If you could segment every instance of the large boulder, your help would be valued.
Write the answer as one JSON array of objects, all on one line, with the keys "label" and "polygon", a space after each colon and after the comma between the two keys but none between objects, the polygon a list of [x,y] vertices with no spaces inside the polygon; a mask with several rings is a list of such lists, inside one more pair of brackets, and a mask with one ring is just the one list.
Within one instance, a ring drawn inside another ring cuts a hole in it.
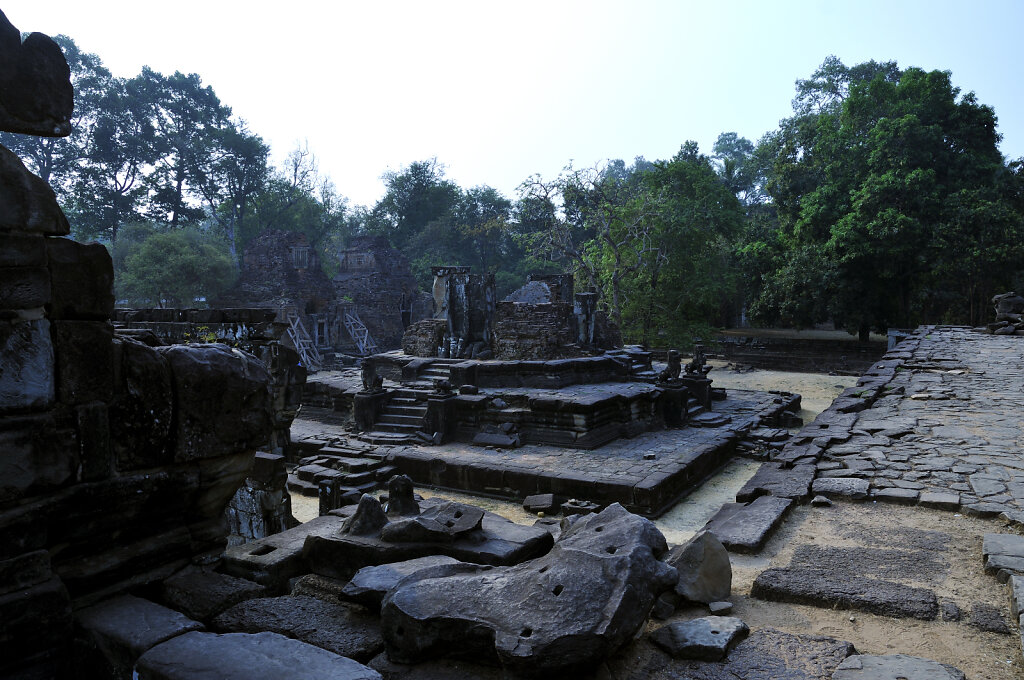
[{"label": "large boulder", "polygon": [[715,535],[707,531],[701,531],[689,541],[672,549],[666,562],[677,569],[680,576],[674,590],[684,601],[708,604],[712,602],[726,600],[730,597],[732,572],[729,555],[722,543]]},{"label": "large boulder", "polygon": [[555,677],[559,674],[586,672],[637,634],[657,596],[677,582],[677,571],[660,560],[667,552],[667,543],[653,523],[614,504],[603,511],[577,520],[544,557],[511,567],[497,568],[481,573],[420,580],[400,586],[386,596],[382,608],[382,630],[391,660],[408,663],[442,655],[461,656],[479,662],[498,662],[508,670],[538,677]]}]

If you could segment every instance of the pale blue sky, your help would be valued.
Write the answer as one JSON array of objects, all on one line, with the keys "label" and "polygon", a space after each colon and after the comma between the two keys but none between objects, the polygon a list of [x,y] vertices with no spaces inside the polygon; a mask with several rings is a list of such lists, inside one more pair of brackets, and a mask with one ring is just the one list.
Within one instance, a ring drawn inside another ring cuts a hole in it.
[{"label": "pale blue sky", "polygon": [[19,29],[68,34],[85,50],[98,53],[116,75],[133,76],[146,64],[161,72],[196,72],[271,145],[277,160],[305,139],[340,192],[357,204],[371,204],[383,193],[382,173],[434,155],[446,166],[448,176],[464,187],[488,183],[513,198],[516,186],[534,172],[551,178],[569,161],[588,166],[609,158],[669,158],[686,139],[695,139],[707,153],[720,131],[734,131],[755,141],[790,113],[795,79],[808,77],[829,53],[850,65],[871,59],[952,72],[954,84],[996,109],[1004,156],[1024,157],[1024,96],[1021,85],[1024,62],[1024,0],[819,2],[805,1],[661,2],[657,1],[375,2],[259,2],[179,0],[167,3],[102,0],[0,0],[0,7]]}]

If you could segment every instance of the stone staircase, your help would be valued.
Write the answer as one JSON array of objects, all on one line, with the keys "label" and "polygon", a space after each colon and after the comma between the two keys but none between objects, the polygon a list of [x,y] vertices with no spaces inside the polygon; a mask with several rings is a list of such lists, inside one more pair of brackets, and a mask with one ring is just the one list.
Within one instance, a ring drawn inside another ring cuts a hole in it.
[{"label": "stone staircase", "polygon": [[389,402],[382,409],[372,429],[356,436],[361,441],[376,445],[399,444],[411,443],[416,440],[416,433],[422,429],[427,410],[426,401],[430,391],[426,389],[402,388],[397,390]]},{"label": "stone staircase", "polygon": [[384,463],[385,454],[376,452],[370,447],[353,446],[342,442],[333,442],[320,447],[314,452],[302,458],[288,476],[288,488],[290,492],[310,496],[321,496],[322,504],[325,493],[332,499],[347,495],[355,503],[363,493],[371,493],[394,473],[395,468]]}]

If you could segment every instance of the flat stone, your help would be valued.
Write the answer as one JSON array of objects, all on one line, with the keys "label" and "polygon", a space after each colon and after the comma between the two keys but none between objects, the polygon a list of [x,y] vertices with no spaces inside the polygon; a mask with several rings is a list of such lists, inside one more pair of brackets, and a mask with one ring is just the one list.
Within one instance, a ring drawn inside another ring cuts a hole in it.
[{"label": "flat stone", "polygon": [[231,606],[248,599],[265,596],[266,587],[248,580],[199,568],[188,568],[163,581],[160,587],[160,599],[166,605],[204,623]]},{"label": "flat stone", "polygon": [[830,507],[834,504],[830,499],[824,496],[818,496],[814,497],[810,502],[812,506],[819,507]]},{"label": "flat stone", "polygon": [[724,616],[730,614],[733,608],[733,603],[726,601],[717,601],[708,603],[709,612],[714,615]]},{"label": "flat stone", "polygon": [[757,575],[750,594],[759,599],[841,609],[853,609],[885,616],[934,620],[938,614],[938,604],[934,591],[881,580],[836,573],[826,567],[801,566],[769,569]]},{"label": "flat stone", "polygon": [[134,664],[144,652],[165,641],[188,632],[202,630],[202,624],[189,618],[181,613],[135,596],[123,595],[82,610],[76,614],[76,620],[86,635],[108,664],[108,672],[115,678],[131,678]]},{"label": "flat stone", "polygon": [[865,655],[853,655],[844,660],[832,675],[832,680],[966,680],[964,673],[951,666],[926,659],[902,655],[879,656]]},{"label": "flat stone", "polygon": [[732,617],[709,616],[688,621],[675,622],[657,629],[650,636],[650,640],[676,658],[718,661],[724,658],[732,647],[749,634],[749,628],[742,620]]},{"label": "flat stone", "polygon": [[705,526],[704,530],[713,533],[729,551],[741,553],[757,552],[761,549],[793,503],[793,499],[762,496],[747,504],[725,504]]},{"label": "flat stone", "polygon": [[960,503],[960,496],[958,493],[936,492],[922,492],[919,499],[919,505],[926,507],[952,511],[959,511]]},{"label": "flat stone", "polygon": [[814,480],[811,487],[813,493],[832,498],[843,498],[855,500],[867,499],[870,484],[868,480],[859,478],[843,477],[841,478],[819,478]]},{"label": "flat stone", "polygon": [[1003,555],[1020,557],[1024,558],[1024,536],[1013,534],[1009,534],[989,533],[984,535],[983,540],[982,553],[984,557],[995,555]]},{"label": "flat stone", "polygon": [[701,531],[687,542],[672,549],[665,561],[679,571],[679,579],[674,590],[684,601],[691,602],[708,603],[730,597],[732,572],[728,551],[714,534],[707,531]]},{"label": "flat stone", "polygon": [[415,559],[376,566],[365,567],[359,570],[341,592],[342,597],[379,611],[382,600],[388,591],[411,579],[435,578],[462,573],[475,572],[485,568],[479,565],[462,562],[450,557],[441,555],[432,555]]},{"label": "flat stone", "polygon": [[874,491],[873,498],[879,501],[888,502],[899,504],[910,505],[917,503],[920,496],[920,492],[910,489],[896,488],[887,488],[885,489],[878,489]]},{"label": "flat stone", "polygon": [[255,676],[280,680],[381,680],[381,675],[357,662],[312,645],[271,632],[221,634],[190,632],[158,645],[141,656],[136,667],[137,680],[195,680],[199,679],[236,680],[252,680]]},{"label": "flat stone", "polygon": [[1009,577],[1011,609],[1011,613],[1014,620],[1018,620],[1022,613],[1024,613],[1024,577],[1017,575],[1013,575]]},{"label": "flat stone", "polygon": [[780,463],[769,462],[762,465],[750,480],[737,492],[736,500],[741,503],[749,502],[760,496],[765,495],[802,500],[808,497],[809,489],[816,472],[816,466],[812,464],[797,464],[790,468],[783,468]]},{"label": "flat stone", "polygon": [[551,494],[537,494],[526,497],[523,502],[523,508],[528,512],[536,513],[541,512],[550,513],[554,513],[559,511],[561,504],[567,499]]},{"label": "flat stone", "polygon": [[361,607],[344,603],[332,603],[308,596],[281,596],[283,597],[253,599],[237,604],[216,617],[211,624],[217,632],[245,633],[272,632],[284,635],[358,661],[368,661],[379,653],[384,647],[376,617]]}]

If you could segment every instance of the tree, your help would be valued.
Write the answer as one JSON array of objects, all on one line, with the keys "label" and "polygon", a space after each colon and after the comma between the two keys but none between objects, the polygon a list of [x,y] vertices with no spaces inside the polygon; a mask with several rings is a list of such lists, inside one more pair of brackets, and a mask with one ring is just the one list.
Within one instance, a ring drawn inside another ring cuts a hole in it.
[{"label": "tree", "polygon": [[208,299],[225,289],[231,284],[234,272],[233,264],[224,244],[197,230],[186,229],[171,231],[154,231],[133,249],[125,258],[123,271],[117,272],[116,283],[117,297],[135,306],[190,307],[204,299]]},{"label": "tree", "polygon": [[445,179],[443,167],[434,159],[414,162],[400,172],[389,171],[383,175],[387,191],[370,213],[366,227],[369,232],[382,234],[388,237],[393,246],[410,256],[409,245],[415,236],[423,231],[429,223],[447,220],[461,199],[461,191],[455,183]]}]

